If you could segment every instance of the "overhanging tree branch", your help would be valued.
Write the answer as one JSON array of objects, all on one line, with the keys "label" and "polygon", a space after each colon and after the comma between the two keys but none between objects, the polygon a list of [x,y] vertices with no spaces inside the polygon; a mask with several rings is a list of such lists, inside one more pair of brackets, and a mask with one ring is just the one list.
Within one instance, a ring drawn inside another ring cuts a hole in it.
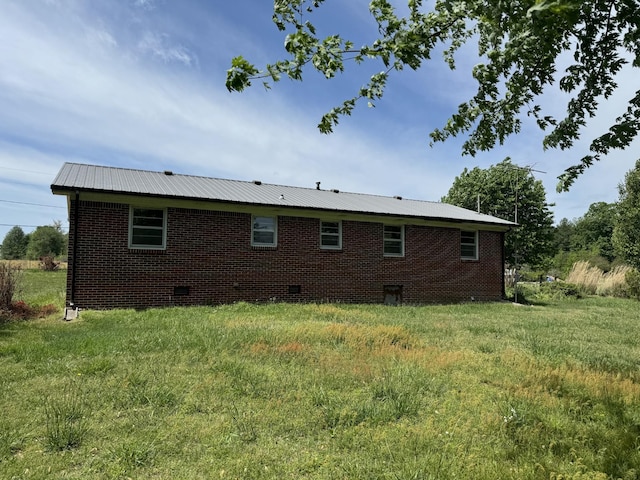
[{"label": "overhanging tree branch", "polygon": [[[640,3],[635,0],[515,0],[508,2],[497,0],[436,0],[433,8],[427,11],[421,0],[408,0],[409,14],[405,17],[398,16],[389,0],[371,0],[369,10],[381,36],[368,45],[355,50],[352,42],[337,34],[320,39],[313,24],[306,18],[323,5],[324,0],[275,0],[273,20],[280,31],[294,30],[285,37],[285,49],[291,59],[278,61],[260,70],[242,57],[235,57],[227,74],[227,88],[231,91],[243,91],[253,80],[268,78],[277,83],[283,75],[301,82],[305,68],[313,68],[329,79],[344,71],[347,63],[382,61],[385,69],[371,76],[359,91],[323,116],[317,127],[322,133],[331,133],[342,116],[351,114],[358,100],[366,98],[369,105],[383,97],[389,75],[393,70],[418,69],[431,55],[436,46],[445,46],[444,60],[451,69],[455,68],[454,56],[461,46],[471,41],[477,42],[481,62],[472,72],[478,88],[475,96],[460,105],[443,127],[430,133],[431,142],[439,142],[455,136],[467,135],[461,153],[472,155],[503,143],[507,137],[520,132],[523,114],[533,115],[540,129],[552,128],[543,141],[543,147],[568,149],[573,147],[588,119],[597,114],[600,97],[607,98],[618,88],[614,77],[628,61],[620,54],[625,49],[633,55],[632,68],[640,67]],[[559,190],[566,190],[585,169],[615,148],[626,148],[637,134],[640,111],[637,94],[629,103],[627,111],[618,117],[607,133],[591,141],[591,151],[560,176]],[[557,88],[574,96],[568,101],[566,116],[558,120],[547,114],[536,99],[550,88]],[[557,82],[556,75],[564,51],[572,53],[574,61]]]}]

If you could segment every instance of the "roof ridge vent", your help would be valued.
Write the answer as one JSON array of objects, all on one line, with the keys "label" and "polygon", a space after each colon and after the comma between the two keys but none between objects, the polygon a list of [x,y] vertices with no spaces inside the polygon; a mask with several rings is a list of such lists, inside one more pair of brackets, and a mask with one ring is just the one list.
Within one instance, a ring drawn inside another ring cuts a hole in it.
[{"label": "roof ridge vent", "polygon": [[338,193],[341,192],[337,189],[332,189],[331,191],[334,193]]},{"label": "roof ridge vent", "polygon": [[164,173],[164,175],[168,176],[172,176],[173,174],[174,173],[170,170],[166,170],[162,173]]},{"label": "roof ridge vent", "polygon": [[252,183],[256,185],[260,185],[263,183],[259,180],[253,180]]},{"label": "roof ridge vent", "polygon": [[397,195],[393,197],[395,198],[393,199],[402,200],[403,198],[404,197]]}]

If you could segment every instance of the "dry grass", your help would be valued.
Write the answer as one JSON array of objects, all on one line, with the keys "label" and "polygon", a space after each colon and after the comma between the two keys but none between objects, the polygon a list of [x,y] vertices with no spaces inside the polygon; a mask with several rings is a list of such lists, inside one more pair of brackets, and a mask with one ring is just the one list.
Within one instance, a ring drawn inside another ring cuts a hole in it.
[{"label": "dry grass", "polygon": [[626,274],[633,269],[628,266],[618,266],[603,275],[602,281],[598,286],[596,293],[603,296],[623,296],[627,286],[626,279]]},{"label": "dry grass", "polygon": [[[14,266],[19,266],[23,270],[27,270],[40,269],[40,260],[0,260],[0,264],[8,264]],[[61,269],[68,269],[68,263],[60,260],[58,268]]]},{"label": "dry grass", "polygon": [[604,272],[599,268],[591,265],[586,261],[579,261],[574,264],[565,281],[580,286],[587,294],[597,294],[603,296],[625,296],[626,286],[626,282],[625,277],[627,272],[631,270],[631,267],[625,266],[618,266],[608,272]]}]

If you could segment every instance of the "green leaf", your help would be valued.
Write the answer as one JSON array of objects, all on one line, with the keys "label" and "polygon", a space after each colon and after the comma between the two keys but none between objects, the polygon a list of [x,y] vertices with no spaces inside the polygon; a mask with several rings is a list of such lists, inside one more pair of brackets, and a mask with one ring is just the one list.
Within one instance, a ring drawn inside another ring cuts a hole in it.
[{"label": "green leaf", "polygon": [[[531,116],[540,129],[547,131],[542,144],[543,148],[572,149],[583,133],[588,120],[598,115],[600,104],[617,90],[616,76],[629,60],[633,69],[640,66],[640,1],[518,0],[499,2],[480,0],[435,0],[429,8],[419,0],[407,0],[406,15],[400,15],[390,0],[371,0],[368,9],[379,36],[354,52],[352,42],[339,33],[320,39],[316,37],[316,26],[309,20],[323,4],[322,0],[274,0],[273,22],[285,34],[284,49],[289,58],[267,66],[266,75],[241,57],[234,57],[225,83],[230,91],[241,91],[251,85],[251,80],[265,75],[277,82],[282,74],[293,80],[303,80],[306,70],[316,70],[329,79],[344,71],[348,62],[383,64],[386,70],[383,77],[372,76],[352,100],[366,97],[368,107],[383,97],[390,71],[400,72],[407,67],[416,70],[432,59],[433,51],[443,52],[442,60],[453,70],[456,66],[455,56],[463,45],[476,42],[481,61],[471,72],[477,88],[471,98],[465,99],[444,125],[430,132],[430,144],[463,135],[462,153],[470,155],[491,149],[521,131],[524,118]],[[559,177],[561,189],[567,189],[585,169],[615,149],[628,147],[640,128],[639,98],[637,94],[605,134],[591,141],[590,151]],[[564,118],[556,118],[541,109],[538,97],[555,89],[571,94]],[[324,115],[318,126],[322,133],[331,133],[340,116],[350,115],[353,107],[343,105]],[[345,58],[347,52],[355,55]]]}]

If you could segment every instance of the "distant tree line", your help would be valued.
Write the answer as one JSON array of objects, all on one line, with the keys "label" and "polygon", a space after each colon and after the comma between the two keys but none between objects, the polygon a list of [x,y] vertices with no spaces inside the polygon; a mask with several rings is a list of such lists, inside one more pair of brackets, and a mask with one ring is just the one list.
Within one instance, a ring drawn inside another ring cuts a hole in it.
[{"label": "distant tree line", "polygon": [[62,230],[61,222],[55,222],[51,225],[39,226],[31,233],[25,234],[20,226],[14,226],[6,235],[2,243],[0,252],[1,258],[9,260],[24,259],[35,260],[45,256],[52,257],[58,257],[66,255],[67,249],[68,237]]},{"label": "distant tree line", "polygon": [[555,228],[554,239],[557,253],[552,261],[552,266],[565,274],[576,261],[584,260],[606,272],[618,264],[626,264],[640,270],[640,160],[638,160],[634,168],[626,174],[624,181],[619,186],[619,201],[614,203],[596,202],[591,204],[583,216],[573,220],[563,218]]}]

